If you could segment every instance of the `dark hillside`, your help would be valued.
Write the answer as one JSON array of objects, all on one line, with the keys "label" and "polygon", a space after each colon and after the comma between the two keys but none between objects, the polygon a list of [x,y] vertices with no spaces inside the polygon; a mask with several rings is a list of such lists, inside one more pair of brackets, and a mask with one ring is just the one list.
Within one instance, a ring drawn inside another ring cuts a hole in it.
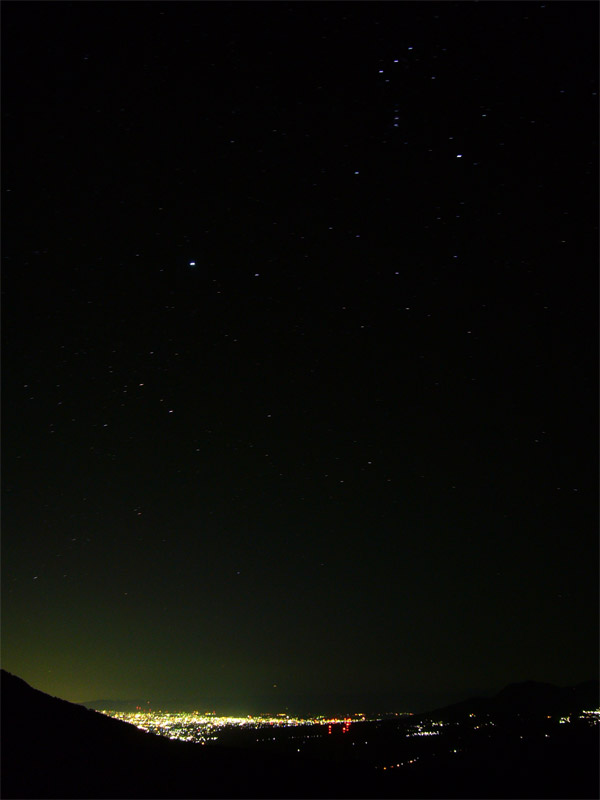
[{"label": "dark hillside", "polygon": [[106,798],[279,797],[336,796],[334,787],[340,782],[333,769],[326,769],[300,758],[276,757],[229,748],[209,747],[169,740],[146,733],[128,724],[35,690],[18,678],[2,670],[2,798]]},{"label": "dark hillside", "polygon": [[493,697],[487,698],[471,698],[442,708],[416,715],[416,718],[431,718],[458,721],[464,720],[470,713],[479,714],[486,714],[496,719],[509,718],[516,716],[533,720],[550,715],[562,715],[567,716],[600,707],[600,684],[598,680],[590,680],[574,686],[560,687],[551,684],[533,681],[510,684]]},{"label": "dark hillside", "polygon": [[[261,750],[251,732],[235,732],[225,738],[229,746],[184,743],[145,733],[126,723],[39,692],[20,679],[2,671],[2,798],[288,798],[546,798],[590,799],[598,797],[598,728],[577,714],[597,707],[598,682],[563,688],[536,683],[511,685],[492,698],[470,700],[442,709],[396,721],[355,723],[347,736],[325,736],[327,742],[314,748],[309,759],[286,748],[287,731],[278,732],[278,752]],[[433,720],[445,720],[438,736],[413,737],[415,726],[430,730]],[[339,752],[326,749],[337,742],[347,748]],[[362,764],[355,760],[365,739]],[[560,723],[560,716],[571,714],[571,723]]]}]

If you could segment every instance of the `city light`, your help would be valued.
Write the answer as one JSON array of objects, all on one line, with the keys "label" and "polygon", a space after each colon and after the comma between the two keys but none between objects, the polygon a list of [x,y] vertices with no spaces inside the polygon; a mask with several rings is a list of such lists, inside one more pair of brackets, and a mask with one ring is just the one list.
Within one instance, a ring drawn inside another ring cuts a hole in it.
[{"label": "city light", "polygon": [[204,744],[216,741],[220,732],[230,729],[247,729],[296,727],[301,726],[328,726],[328,732],[331,733],[334,725],[341,726],[342,733],[347,733],[352,722],[366,722],[368,719],[361,713],[352,717],[330,718],[322,716],[312,717],[298,717],[282,714],[274,715],[249,715],[245,717],[221,716],[209,712],[201,713],[197,711],[173,713],[140,709],[134,712],[126,712],[106,710],[101,713],[134,725],[142,730],[173,739]]},{"label": "city light", "polygon": [[[311,740],[327,740],[328,746],[345,747],[350,743],[356,754],[366,752],[370,742],[362,740],[366,731],[355,723],[398,721],[398,733],[404,743],[390,759],[393,763],[379,763],[373,768],[387,771],[409,768],[420,760],[414,748],[422,752],[425,742],[416,742],[422,737],[439,737],[433,746],[437,752],[455,755],[465,751],[458,744],[456,737],[463,724],[478,737],[490,738],[491,730],[500,726],[489,713],[470,713],[464,723],[423,717],[413,721],[411,713],[370,715],[360,714],[337,716],[293,716],[285,713],[238,716],[221,716],[213,711],[173,712],[153,711],[149,708],[138,707],[135,712],[127,712],[106,710],[101,713],[134,725],[144,731],[172,739],[205,745],[232,741],[226,737],[229,732],[245,730],[254,732],[251,738],[260,747],[280,746],[293,748],[293,752],[304,753],[317,743]],[[576,723],[594,726],[600,724],[600,709],[579,711],[568,716],[544,715],[544,719],[567,725]],[[283,728],[313,728],[310,732],[301,730],[283,735]],[[551,733],[543,732],[544,739],[551,738]]]}]

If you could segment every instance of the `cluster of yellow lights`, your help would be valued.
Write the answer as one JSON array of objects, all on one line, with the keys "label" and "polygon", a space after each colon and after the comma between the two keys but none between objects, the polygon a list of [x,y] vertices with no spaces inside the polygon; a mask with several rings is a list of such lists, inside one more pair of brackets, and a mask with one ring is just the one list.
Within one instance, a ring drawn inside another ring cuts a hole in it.
[{"label": "cluster of yellow lights", "polygon": [[[596,725],[600,724],[600,709],[593,710],[584,710],[579,714],[577,718],[581,720],[585,720],[592,725]],[[558,719],[560,724],[565,724],[569,723],[573,720],[574,716],[563,716]]]},{"label": "cluster of yellow lights", "polygon": [[[443,727],[445,723],[441,722],[429,722],[427,726],[420,724],[415,725],[411,731],[405,735],[407,738],[417,736],[431,736],[440,734],[440,730],[430,730],[431,727],[436,728]],[[600,724],[600,709],[594,710],[582,711],[578,718],[583,719],[593,725]],[[412,759],[394,764],[383,766],[380,768],[386,771],[416,763],[418,756]],[[478,725],[473,726],[475,730],[488,726],[495,727],[494,723],[490,720]],[[571,722],[571,717],[565,716],[558,719],[559,723],[563,724]],[[469,718],[476,718],[476,714],[470,713]],[[462,751],[453,748],[452,753],[457,753]],[[549,734],[544,734],[548,738]],[[549,715],[548,719],[553,718]]]},{"label": "cluster of yellow lights", "polygon": [[[350,717],[297,717],[284,714],[273,715],[258,715],[241,717],[233,716],[218,716],[214,713],[186,712],[172,713],[148,710],[135,712],[103,711],[103,713],[134,725],[145,731],[189,742],[204,743],[217,740],[219,732],[225,729],[238,728],[256,729],[263,728],[309,726],[328,726],[331,734],[333,725],[342,725],[342,732],[347,733],[352,722],[365,722],[368,718],[363,714],[356,714]],[[410,737],[439,735],[443,722],[416,723],[406,736]],[[600,724],[600,709],[580,712],[579,719],[584,719],[592,725]],[[382,769],[391,769],[414,763],[417,759],[386,766]],[[571,722],[572,716],[559,717],[559,723],[563,724]],[[475,728],[495,725],[490,719]],[[473,719],[476,714],[469,714]]]},{"label": "cluster of yellow lights", "polygon": [[425,723],[419,723],[413,724],[406,735],[406,738],[411,738],[417,736],[433,736],[441,734],[439,728],[444,727],[446,723],[439,721],[428,721]]},{"label": "cluster of yellow lights", "polygon": [[107,710],[103,713],[134,725],[143,730],[176,739],[203,743],[216,740],[218,732],[223,729],[238,728],[288,727],[319,725],[342,725],[346,731],[352,722],[366,722],[366,715],[358,714],[343,718],[322,716],[301,718],[280,714],[275,716],[263,715],[242,717],[226,716],[218,716],[212,713],[188,712],[171,713],[159,711],[120,712]]}]

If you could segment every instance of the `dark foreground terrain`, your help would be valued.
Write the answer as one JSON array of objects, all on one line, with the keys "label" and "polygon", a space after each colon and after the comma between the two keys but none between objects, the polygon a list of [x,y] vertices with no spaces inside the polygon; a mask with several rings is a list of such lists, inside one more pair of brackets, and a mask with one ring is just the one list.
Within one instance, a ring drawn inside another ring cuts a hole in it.
[{"label": "dark foreground terrain", "polygon": [[[568,690],[536,683],[511,686],[490,700],[473,700],[406,720],[353,724],[348,734],[311,739],[315,745],[300,755],[289,746],[290,731],[282,731],[270,751],[257,744],[257,735],[224,737],[218,745],[203,747],[147,734],[127,724],[34,690],[22,680],[2,671],[2,798],[275,798],[598,798],[598,727],[578,717],[582,709],[598,708],[598,682],[591,682]],[[436,736],[417,736],[419,730],[436,730]],[[571,722],[560,722],[560,715],[571,716]]]}]

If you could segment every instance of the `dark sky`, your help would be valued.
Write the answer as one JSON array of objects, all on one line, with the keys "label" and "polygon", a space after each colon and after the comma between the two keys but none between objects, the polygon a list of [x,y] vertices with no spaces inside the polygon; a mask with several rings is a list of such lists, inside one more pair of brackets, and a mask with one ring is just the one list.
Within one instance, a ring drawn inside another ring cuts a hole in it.
[{"label": "dark sky", "polygon": [[39,688],[70,700],[145,697],[156,705],[207,706],[223,712],[417,710],[529,678],[565,685],[595,677],[598,668],[597,409],[597,3],[579,2],[279,2],[3,2],[3,666]]}]

